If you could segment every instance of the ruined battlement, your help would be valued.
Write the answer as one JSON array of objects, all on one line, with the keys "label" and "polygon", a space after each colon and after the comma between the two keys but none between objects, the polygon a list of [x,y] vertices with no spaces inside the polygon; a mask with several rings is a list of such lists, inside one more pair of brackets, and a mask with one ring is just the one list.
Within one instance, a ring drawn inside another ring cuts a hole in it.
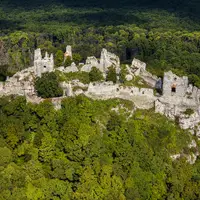
[{"label": "ruined battlement", "polygon": [[[131,65],[126,65],[126,80],[131,81],[138,76],[146,82],[151,88],[139,88],[135,86],[124,86],[119,81],[115,84],[111,82],[102,82],[90,83],[89,85],[85,85],[78,80],[74,80],[70,82],[64,82],[60,84],[63,90],[63,97],[83,94],[92,98],[102,99],[119,98],[129,100],[133,102],[137,108],[146,109],[154,108],[157,113],[163,114],[172,119],[180,116],[180,126],[183,128],[189,128],[193,132],[197,130],[200,136],[200,89],[194,86],[189,85],[187,76],[180,77],[170,71],[164,73],[163,79],[152,74],[146,70],[146,63],[134,58]],[[23,70],[17,73],[6,81],[4,83],[0,82],[0,96],[14,95],[25,95],[28,101],[38,103],[42,101],[42,99],[37,97],[34,87],[34,79],[37,77],[41,77],[43,73],[54,71],[54,63],[53,54],[49,55],[46,51],[44,58],[40,49],[36,49],[34,56],[34,66]],[[118,75],[120,72],[120,62],[119,57],[114,54],[109,52],[105,49],[102,49],[100,58],[98,59],[93,56],[88,57],[85,63],[78,66],[74,63],[67,67],[60,67],[56,69],[64,73],[72,72],[73,73],[81,71],[90,72],[93,66],[100,70],[105,77],[109,67],[113,65]],[[67,46],[65,54],[66,57],[70,56],[72,59],[72,51],[71,46]],[[194,114],[190,118],[183,113],[188,109],[194,110]],[[162,93],[155,95],[154,89],[159,89]]]},{"label": "ruined battlement", "polygon": [[102,49],[100,59],[98,59],[94,56],[87,57],[87,58],[86,62],[84,66],[82,66],[81,71],[90,72],[93,66],[94,67],[95,67],[101,71],[104,75],[107,73],[109,67],[113,66],[116,69],[116,73],[119,74],[120,70],[120,61],[119,57],[114,54],[109,52],[105,49]]},{"label": "ruined battlement", "polygon": [[42,74],[48,72],[52,72],[54,69],[54,62],[53,55],[52,53],[49,57],[49,55],[46,51],[45,56],[46,57],[42,58],[41,49],[36,49],[34,55],[34,72],[36,77],[41,77]]},{"label": "ruined battlement", "polygon": [[171,71],[164,73],[163,86],[163,95],[166,96],[171,96],[184,97],[186,94],[188,86],[188,77],[184,76],[183,77],[179,77],[171,72]]}]

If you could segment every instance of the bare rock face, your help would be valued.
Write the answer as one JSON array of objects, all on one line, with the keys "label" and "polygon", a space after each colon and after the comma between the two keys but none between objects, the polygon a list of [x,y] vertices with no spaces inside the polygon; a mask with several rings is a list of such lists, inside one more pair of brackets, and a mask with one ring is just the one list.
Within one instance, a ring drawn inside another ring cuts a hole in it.
[{"label": "bare rock face", "polygon": [[134,58],[132,62],[131,68],[133,73],[137,76],[139,76],[141,72],[142,71],[146,71],[146,63],[143,62],[135,58]]},{"label": "bare rock face", "polygon": [[186,129],[194,129],[195,127],[196,126],[197,126],[200,121],[200,117],[198,113],[196,112],[191,115],[189,116],[183,114],[179,116],[179,123],[181,127],[181,128]]},{"label": "bare rock face", "polygon": [[127,77],[125,77],[127,81],[131,81],[133,78],[133,76],[129,74],[127,75],[125,76]]},{"label": "bare rock face", "polygon": [[88,72],[90,72],[92,68],[93,67],[97,67],[98,68],[99,67],[99,63],[96,57],[94,56],[90,56],[92,57],[87,57],[86,63],[81,69],[81,71]]},{"label": "bare rock face", "polygon": [[129,74],[134,74],[134,76],[140,76],[149,86],[154,87],[155,87],[156,84],[158,80],[158,77],[154,75],[153,75],[149,72],[146,70],[146,63],[139,60],[135,58],[134,58],[130,67],[128,67]]},{"label": "bare rock face", "polygon": [[0,40],[0,65],[7,65],[9,62],[9,56],[5,47],[5,46],[4,42]]},{"label": "bare rock face", "polygon": [[120,60],[118,56],[114,54],[109,52],[105,49],[102,49],[101,53],[100,62],[97,58],[93,56],[87,58],[85,65],[81,68],[81,71],[90,72],[92,68],[92,67],[96,67],[98,69],[104,74],[106,74],[108,70],[108,68],[112,66],[116,69],[116,73],[119,74],[120,70]]},{"label": "bare rock face", "polygon": [[72,88],[71,83],[66,83],[65,81],[60,84],[60,85],[63,90],[63,96],[68,96],[69,97],[73,96],[73,92]]},{"label": "bare rock face", "polygon": [[71,65],[71,66],[65,68],[64,71],[65,73],[74,72],[72,73],[77,72],[79,71],[78,68],[77,68],[75,63],[73,62]]},{"label": "bare rock face", "polygon": [[26,69],[21,71],[22,72],[17,72],[14,76],[5,81],[4,83],[0,82],[0,96],[6,95],[4,96],[11,95],[25,95],[31,94],[31,95],[35,94],[33,79],[33,71],[34,71],[33,67],[31,67]]},{"label": "bare rock face", "polygon": [[98,66],[99,64],[97,58],[94,56],[90,56],[92,57],[87,57],[86,64],[87,65]]}]

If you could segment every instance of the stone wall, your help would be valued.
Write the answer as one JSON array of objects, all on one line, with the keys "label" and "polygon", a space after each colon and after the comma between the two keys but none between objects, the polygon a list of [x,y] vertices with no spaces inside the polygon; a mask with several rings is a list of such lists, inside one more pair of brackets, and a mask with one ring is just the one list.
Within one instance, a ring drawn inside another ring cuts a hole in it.
[{"label": "stone wall", "polygon": [[81,71],[90,72],[92,68],[92,67],[96,67],[98,69],[104,74],[106,74],[108,70],[109,67],[112,66],[116,69],[116,73],[119,74],[120,70],[120,62],[119,57],[114,54],[107,51],[106,49],[102,49],[101,54],[100,61],[95,57],[94,56],[88,57],[85,64],[81,69]]},{"label": "stone wall", "polygon": [[163,95],[166,96],[171,96],[184,97],[186,95],[188,84],[188,77],[184,76],[183,77],[179,77],[171,72],[171,71],[164,73],[163,86]]},{"label": "stone wall", "polygon": [[35,93],[33,80],[34,68],[32,67],[26,69],[21,71],[22,72],[17,72],[14,76],[10,78],[6,81],[2,83],[1,81],[0,85],[0,96],[17,95],[22,95],[33,94]]},{"label": "stone wall", "polygon": [[67,57],[71,57],[69,58],[73,59],[72,54],[72,47],[69,45],[67,45],[65,55],[64,53],[65,60]]},{"label": "stone wall", "polygon": [[137,76],[139,76],[141,72],[141,70],[146,71],[146,63],[143,62],[135,58],[134,58],[132,62],[131,68],[133,73]]},{"label": "stone wall", "polygon": [[111,82],[103,82],[101,83],[90,83],[88,88],[87,92],[84,93],[85,95],[90,97],[104,99],[119,98],[132,101],[136,106],[138,108],[144,109],[148,109],[154,107],[154,103],[156,99],[156,97],[155,97],[152,89],[144,88],[138,89],[140,88],[134,87],[130,87],[132,86],[127,87],[123,87],[118,84],[114,84]]},{"label": "stone wall", "polygon": [[41,50],[40,49],[36,49],[38,50],[35,50],[34,59],[34,70],[35,74],[37,77],[41,77],[42,73],[51,72],[54,70],[54,62],[53,55],[52,53],[50,57],[46,51],[45,56],[46,57],[42,58]]}]

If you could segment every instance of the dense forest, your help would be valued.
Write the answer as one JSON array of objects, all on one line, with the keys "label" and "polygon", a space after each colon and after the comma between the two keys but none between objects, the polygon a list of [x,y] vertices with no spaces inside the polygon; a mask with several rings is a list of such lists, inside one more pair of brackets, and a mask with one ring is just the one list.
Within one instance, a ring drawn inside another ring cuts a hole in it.
[{"label": "dense forest", "polygon": [[194,165],[190,165],[184,157],[174,161],[170,160],[170,155],[181,152],[189,154],[197,149],[187,147],[192,138],[187,131],[183,131],[179,127],[162,116],[151,111],[135,110],[133,104],[127,101],[117,100],[98,101],[89,99],[83,96],[63,100],[61,109],[56,111],[51,103],[47,100],[39,105],[27,104],[24,97],[9,97],[0,99],[0,199],[4,200],[27,199],[31,200],[48,199],[101,200],[139,200],[146,199],[191,200],[200,198],[200,165],[199,158]]},{"label": "dense forest", "polygon": [[162,77],[163,72],[170,69],[174,70],[178,75],[186,74],[190,76],[190,81],[195,85],[200,86],[200,82],[199,78],[200,72],[199,68],[200,58],[199,49],[200,45],[199,2],[195,0],[187,1],[174,1],[170,0],[162,1],[152,1],[148,0],[140,1],[129,0],[125,1],[95,1],[54,1],[48,0],[44,2],[40,0],[34,1],[21,1],[0,1],[0,73],[3,81],[6,75],[11,75],[17,71],[32,65],[34,48],[40,47],[45,51],[53,52],[55,56],[58,50],[62,50],[64,53],[66,44],[72,45],[74,52],[80,55],[83,61],[88,56],[94,55],[98,57],[102,48],[104,47],[120,56],[122,63],[130,63],[134,56],[148,63],[149,70]]}]

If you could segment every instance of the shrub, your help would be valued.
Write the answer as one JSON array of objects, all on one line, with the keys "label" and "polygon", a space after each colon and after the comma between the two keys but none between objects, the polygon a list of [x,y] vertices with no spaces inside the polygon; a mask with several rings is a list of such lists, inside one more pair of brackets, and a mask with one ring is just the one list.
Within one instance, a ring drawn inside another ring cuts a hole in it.
[{"label": "shrub", "polygon": [[185,110],[184,113],[185,114],[190,116],[191,115],[194,113],[194,110],[193,110],[189,108]]},{"label": "shrub", "polygon": [[82,59],[82,56],[80,54],[76,53],[74,53],[73,56],[73,63],[74,61],[77,66],[81,61]]},{"label": "shrub", "polygon": [[72,61],[70,56],[69,56],[65,59],[64,66],[66,67],[71,66],[72,62]]},{"label": "shrub", "polygon": [[42,97],[43,98],[49,98],[62,96],[63,92],[61,86],[60,88],[58,78],[54,72],[49,72],[51,73],[44,73],[41,78],[37,78],[35,84],[35,88],[37,92],[38,96]]},{"label": "shrub", "polygon": [[90,82],[97,81],[99,81],[103,79],[103,77],[101,71],[95,67],[92,67],[92,69],[89,73],[89,76]]},{"label": "shrub", "polygon": [[112,66],[111,67],[110,66],[107,74],[106,81],[113,81],[111,82],[116,83],[117,79],[117,76],[115,68]]},{"label": "shrub", "polygon": [[64,57],[64,55],[62,51],[60,50],[59,49],[56,53],[55,58],[55,63],[56,67],[59,67],[63,65]]}]

